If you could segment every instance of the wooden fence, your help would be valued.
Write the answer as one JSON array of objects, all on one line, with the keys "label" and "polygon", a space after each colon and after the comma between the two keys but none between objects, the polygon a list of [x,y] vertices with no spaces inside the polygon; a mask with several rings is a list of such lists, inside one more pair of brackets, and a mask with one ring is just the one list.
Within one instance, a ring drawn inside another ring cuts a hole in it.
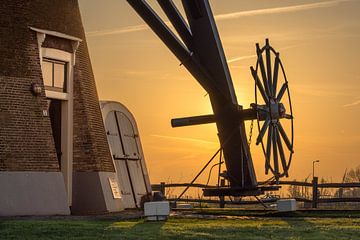
[{"label": "wooden fence", "polygon": [[[319,189],[326,188],[337,188],[341,189],[352,188],[360,188],[360,182],[346,183],[318,183],[318,178],[314,176],[312,182],[288,181],[281,181],[277,184],[282,185],[295,186],[308,187],[312,187],[312,197],[311,199],[299,197],[295,198],[298,202],[302,202],[311,203],[313,208],[317,208],[318,204],[321,203],[360,202],[360,197],[341,197],[343,196],[327,198],[322,198],[319,193]],[[249,204],[270,203],[278,201],[276,198],[265,199],[261,199],[261,202],[257,201],[247,201],[249,200],[233,201],[226,200],[223,198],[219,198],[219,200],[213,199],[208,199],[204,198],[200,199],[184,198],[180,199],[172,198],[168,198],[169,201],[189,202],[204,203],[210,203],[219,204],[222,208],[227,204],[240,205]],[[161,183],[152,185],[153,190],[162,192],[165,197],[167,188],[175,188],[186,187],[190,186],[192,188],[202,188],[217,187],[215,186],[210,186],[202,184],[175,183],[167,183],[163,182]],[[260,186],[263,183],[259,182]]]}]

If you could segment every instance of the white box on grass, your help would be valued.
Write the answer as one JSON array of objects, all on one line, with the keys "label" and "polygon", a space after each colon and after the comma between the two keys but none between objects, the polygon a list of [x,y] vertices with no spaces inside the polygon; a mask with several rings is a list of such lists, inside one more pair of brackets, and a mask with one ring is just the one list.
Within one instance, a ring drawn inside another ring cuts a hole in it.
[{"label": "white box on grass", "polygon": [[277,210],[280,212],[289,212],[296,211],[297,207],[296,200],[294,199],[281,199],[277,201]]},{"label": "white box on grass", "polygon": [[151,221],[162,221],[167,219],[170,213],[170,205],[168,201],[160,201],[156,202],[146,202],[144,205],[144,214],[146,218],[146,220]]}]

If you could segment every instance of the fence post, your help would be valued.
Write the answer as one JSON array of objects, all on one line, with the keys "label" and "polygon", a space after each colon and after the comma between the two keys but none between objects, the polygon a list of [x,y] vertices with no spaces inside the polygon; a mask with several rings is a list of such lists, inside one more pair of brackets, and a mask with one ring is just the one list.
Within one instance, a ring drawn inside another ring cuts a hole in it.
[{"label": "fence post", "polygon": [[[223,196],[219,196],[219,200],[220,200],[219,202],[220,208],[224,208],[225,206],[225,197]],[[225,186],[225,179],[221,179],[220,186],[223,187]]]},{"label": "fence post", "polygon": [[313,187],[312,196],[312,208],[317,208],[318,198],[319,198],[318,193],[318,177],[313,177],[312,185],[313,183],[312,189]]},{"label": "fence post", "polygon": [[164,197],[165,195],[165,182],[161,182],[160,185],[160,191],[163,195]]}]

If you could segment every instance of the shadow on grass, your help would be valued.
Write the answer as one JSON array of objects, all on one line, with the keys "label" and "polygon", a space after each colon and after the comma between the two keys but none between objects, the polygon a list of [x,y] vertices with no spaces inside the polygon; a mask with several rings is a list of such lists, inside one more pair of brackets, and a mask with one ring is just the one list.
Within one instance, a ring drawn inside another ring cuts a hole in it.
[{"label": "shadow on grass", "polygon": [[120,237],[123,237],[120,239],[158,239],[159,236],[163,235],[162,228],[165,224],[167,222],[163,221],[147,221],[141,220],[139,221],[125,222],[119,221],[121,222],[115,222],[108,227],[107,229],[116,234]]}]

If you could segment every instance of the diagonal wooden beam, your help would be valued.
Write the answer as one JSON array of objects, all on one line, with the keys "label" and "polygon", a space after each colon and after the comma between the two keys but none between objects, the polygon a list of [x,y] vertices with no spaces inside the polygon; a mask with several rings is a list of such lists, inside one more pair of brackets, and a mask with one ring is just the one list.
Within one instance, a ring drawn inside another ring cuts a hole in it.
[{"label": "diagonal wooden beam", "polygon": [[202,65],[199,61],[184,45],[155,12],[148,4],[145,0],[126,0],[132,7],[141,17],[149,26],[155,33],[167,46],[172,52],[187,69],[195,78],[204,89],[211,95],[223,100],[225,103],[229,96],[220,88],[215,84],[215,80],[213,78]]},{"label": "diagonal wooden beam", "polygon": [[189,27],[185,21],[183,17],[172,0],[157,0],[159,4],[176,30],[182,40],[186,46],[190,51],[193,51],[193,47],[192,34]]},{"label": "diagonal wooden beam", "polygon": [[[229,104],[233,104],[237,105],[237,101],[235,91],[228,66],[223,48],[216,24],[211,8],[210,4],[208,0],[182,0],[183,5],[193,38],[194,54],[198,59],[202,66],[210,73],[221,92],[225,94],[228,100],[227,103],[222,103],[219,105]],[[217,104],[218,100],[215,100],[214,104]]]}]

